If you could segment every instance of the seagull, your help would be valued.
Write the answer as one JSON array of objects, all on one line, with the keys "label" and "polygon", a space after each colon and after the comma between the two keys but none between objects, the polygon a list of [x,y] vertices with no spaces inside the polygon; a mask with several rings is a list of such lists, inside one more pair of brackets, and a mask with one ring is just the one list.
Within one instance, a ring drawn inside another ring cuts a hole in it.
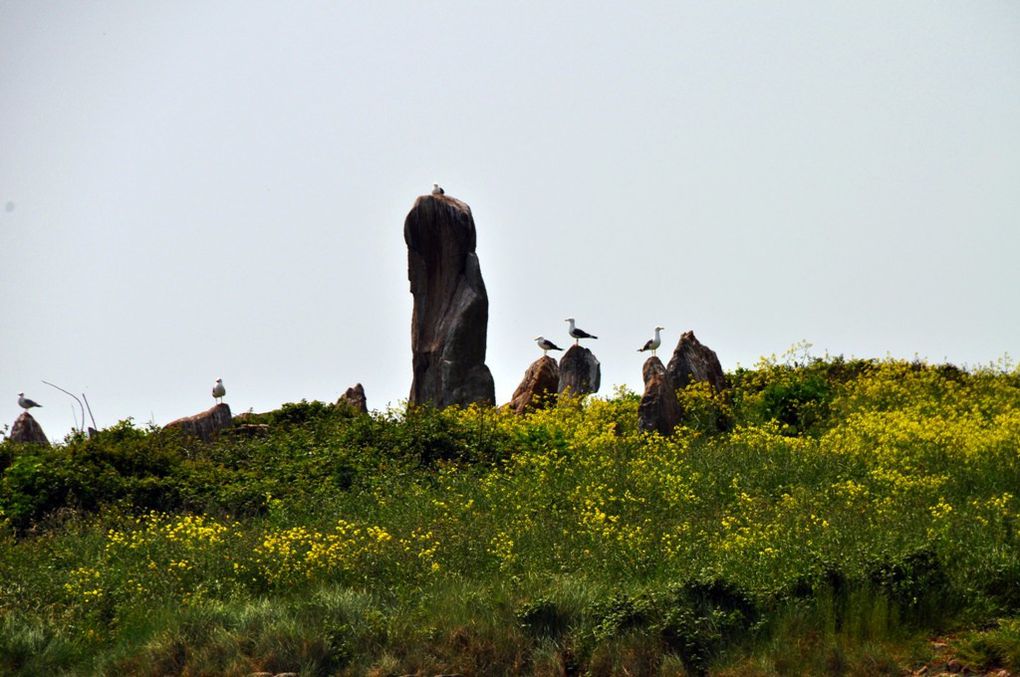
[{"label": "seagull", "polygon": [[575,345],[579,345],[579,339],[586,338],[597,339],[598,337],[590,334],[582,330],[575,327],[575,318],[567,318],[563,321],[569,322],[569,335],[575,339]]},{"label": "seagull", "polygon": [[444,195],[445,193],[444,189],[436,183],[433,183],[432,195],[439,196]]},{"label": "seagull", "polygon": [[22,392],[18,394],[18,404],[27,411],[29,409],[33,407],[40,407],[43,406],[30,399],[24,397],[24,393]]},{"label": "seagull", "polygon": [[558,347],[552,342],[542,336],[538,336],[533,339],[537,344],[543,351],[545,356],[549,350],[562,351],[562,348]]},{"label": "seagull", "polygon": [[654,338],[647,341],[642,348],[637,351],[640,352],[651,350],[653,356],[655,356],[655,351],[661,344],[660,331],[665,328],[658,325],[655,329],[655,334]]},{"label": "seagull", "polygon": [[212,390],[213,397],[222,402],[222,398],[226,395],[226,391],[221,378],[218,378]]}]

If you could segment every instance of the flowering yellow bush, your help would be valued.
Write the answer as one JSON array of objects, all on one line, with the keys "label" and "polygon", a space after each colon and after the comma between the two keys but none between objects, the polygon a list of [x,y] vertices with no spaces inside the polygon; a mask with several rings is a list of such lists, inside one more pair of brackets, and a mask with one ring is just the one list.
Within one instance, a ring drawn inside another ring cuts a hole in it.
[{"label": "flowering yellow bush", "polygon": [[[638,396],[622,391],[614,399],[568,398],[552,407],[519,416],[502,409],[479,407],[393,414],[386,418],[330,418],[322,407],[291,408],[279,438],[207,448],[227,466],[244,468],[255,487],[231,486],[254,507],[242,518],[223,508],[205,513],[112,510],[82,527],[81,548],[65,554],[40,579],[54,579],[49,593],[65,618],[107,619],[144,605],[188,606],[214,600],[281,595],[333,585],[371,592],[427,616],[418,600],[437,591],[485,587],[500,599],[534,598],[539,590],[567,581],[599,590],[660,590],[688,583],[736,589],[749,598],[774,603],[830,580],[889,587],[881,594],[919,607],[923,586],[945,585],[980,609],[1010,604],[1020,570],[1020,376],[991,372],[965,373],[891,361],[799,367],[772,361],[735,378],[734,388],[720,393],[698,383],[679,393],[686,417],[671,437],[645,433],[636,428]],[[46,539],[0,538],[0,573],[13,582],[0,587],[0,610],[27,607],[28,574],[4,562],[32,562],[22,552],[50,547]],[[278,484],[260,468],[271,464],[288,471]],[[530,610],[554,615],[550,600],[537,600]],[[624,603],[607,605],[634,622]]]}]

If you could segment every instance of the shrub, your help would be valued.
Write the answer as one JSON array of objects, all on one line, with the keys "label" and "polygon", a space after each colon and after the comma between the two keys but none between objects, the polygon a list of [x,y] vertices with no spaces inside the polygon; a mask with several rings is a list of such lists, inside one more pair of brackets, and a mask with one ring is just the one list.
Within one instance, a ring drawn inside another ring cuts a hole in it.
[{"label": "shrub", "polygon": [[[829,670],[888,671],[895,651],[858,649],[934,632],[951,623],[1016,615],[1018,564],[1020,393],[1015,376],[895,362],[808,361],[769,364],[733,375],[733,390],[720,395],[699,384],[683,390],[688,417],[672,436],[648,435],[637,430],[637,396],[562,398],[554,406],[519,417],[491,407],[415,408],[354,417],[321,403],[297,403],[264,415],[270,434],[254,439],[225,436],[208,444],[171,432],[136,429],[128,422],[47,450],[0,443],[0,612],[28,629],[0,626],[0,650],[21,657],[15,671],[84,674],[144,671],[146,665],[173,672],[244,673],[266,668],[314,673],[575,672],[713,671],[737,654],[763,650],[762,671]],[[348,590],[342,601],[309,602],[322,589]],[[798,645],[786,653],[761,649],[792,638]],[[29,665],[24,658],[29,650],[43,652]]]}]

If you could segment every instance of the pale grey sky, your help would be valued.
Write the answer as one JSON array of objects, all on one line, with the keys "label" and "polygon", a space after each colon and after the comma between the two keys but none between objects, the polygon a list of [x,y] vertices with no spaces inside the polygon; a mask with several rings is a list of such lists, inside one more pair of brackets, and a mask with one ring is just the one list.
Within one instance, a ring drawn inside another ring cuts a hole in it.
[{"label": "pale grey sky", "polygon": [[0,300],[0,423],[14,422],[19,390],[44,404],[36,417],[53,439],[71,426],[68,397],[39,383],[42,378],[88,395],[102,427],[129,416],[160,423],[210,407],[213,380],[223,377],[233,411],[264,410],[303,398],[333,401],[349,384],[364,383],[372,409],[406,398],[410,384],[410,310],[402,223],[415,198],[437,181],[474,208],[480,260],[490,299],[488,362],[503,402],[539,352],[530,339],[538,333],[567,344],[565,316],[602,338],[590,344],[603,365],[603,394],[617,383],[640,389],[641,346],[657,323],[664,326],[664,357],[690,328],[732,368],[807,339],[821,352],[987,363],[1020,348],[1020,266],[1020,4],[1013,2],[812,2],[645,3],[0,2]]}]

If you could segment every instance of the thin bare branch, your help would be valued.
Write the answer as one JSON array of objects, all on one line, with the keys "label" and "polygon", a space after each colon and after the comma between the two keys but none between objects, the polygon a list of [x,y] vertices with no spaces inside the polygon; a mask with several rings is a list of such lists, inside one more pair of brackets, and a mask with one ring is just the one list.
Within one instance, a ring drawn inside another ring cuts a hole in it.
[{"label": "thin bare branch", "polygon": [[[84,407],[80,399],[72,393],[54,384],[44,380],[42,380],[43,383],[61,391],[73,398],[78,404],[81,411],[81,426],[80,430],[84,431],[85,421]],[[77,424],[77,418],[75,415],[75,424]]]},{"label": "thin bare branch", "polygon": [[82,396],[88,409],[89,416],[92,422],[93,429],[98,430],[98,426],[97,426],[85,393],[83,391]]}]

